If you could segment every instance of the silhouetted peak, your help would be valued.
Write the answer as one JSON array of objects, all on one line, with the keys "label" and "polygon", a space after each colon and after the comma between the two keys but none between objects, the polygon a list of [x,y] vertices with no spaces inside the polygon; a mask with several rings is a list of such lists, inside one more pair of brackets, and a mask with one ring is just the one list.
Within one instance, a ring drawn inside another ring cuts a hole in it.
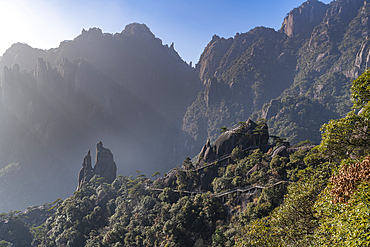
[{"label": "silhouetted peak", "polygon": [[129,36],[143,40],[148,41],[155,41],[162,45],[162,41],[158,38],[156,38],[152,32],[150,30],[145,24],[136,23],[132,23],[127,25],[126,26],[124,30],[123,30],[121,34],[124,35]]},{"label": "silhouetted peak", "polygon": [[221,39],[220,38],[219,36],[215,34],[215,35],[212,36],[212,38],[211,42],[214,42]]},{"label": "silhouetted peak", "polygon": [[81,34],[82,36],[87,35],[103,35],[102,30],[100,28],[94,27],[93,28],[89,28],[87,31],[84,29],[83,29]]},{"label": "silhouetted peak", "polygon": [[154,37],[154,35],[150,30],[145,24],[136,23],[133,23],[126,25],[125,29],[122,32],[122,34],[126,35],[139,36],[145,35],[149,35]]},{"label": "silhouetted peak", "polygon": [[34,49],[31,46],[25,43],[18,42],[13,44],[12,44],[10,48],[7,50],[14,50],[27,48],[25,49]]},{"label": "silhouetted peak", "polygon": [[96,27],[92,27],[94,28],[90,28],[87,30],[83,29],[80,35],[75,38],[75,40],[79,40],[79,39],[87,41],[94,40],[100,37],[103,37],[103,34],[101,29]]},{"label": "silhouetted peak", "polygon": [[97,145],[97,151],[101,151],[103,148],[103,143],[100,141]]},{"label": "silhouetted peak", "polygon": [[105,178],[108,183],[112,183],[116,177],[117,169],[116,163],[114,161],[112,152],[107,148],[103,147],[103,143],[101,141],[97,144],[96,155],[96,159],[94,169],[91,165],[91,160],[90,149],[85,157],[84,157],[81,169],[78,176],[78,184],[77,191],[81,188],[82,183],[88,181],[96,174],[100,176]]},{"label": "silhouetted peak", "polygon": [[13,66],[14,75],[15,74],[19,74],[20,72],[20,68],[19,64],[15,63]]}]

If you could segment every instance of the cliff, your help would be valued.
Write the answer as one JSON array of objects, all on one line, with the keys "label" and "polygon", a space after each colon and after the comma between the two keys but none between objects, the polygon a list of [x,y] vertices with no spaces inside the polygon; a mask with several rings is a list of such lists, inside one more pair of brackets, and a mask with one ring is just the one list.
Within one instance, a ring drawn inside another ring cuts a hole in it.
[{"label": "cliff", "polygon": [[289,12],[284,19],[279,31],[262,27],[255,28],[245,33],[237,34],[231,38],[213,36],[202,54],[195,70],[205,85],[202,97],[198,97],[188,109],[183,119],[183,130],[200,146],[199,137],[205,135],[204,139],[216,140],[219,127],[232,126],[243,119],[253,119],[266,118],[272,134],[287,137],[293,144],[308,138],[315,142],[320,142],[319,126],[333,118],[343,117],[350,108],[349,88],[351,83],[369,64],[369,48],[368,43],[369,25],[368,21],[369,6],[366,2],[357,0],[334,1],[328,4],[310,0]]},{"label": "cliff", "polygon": [[303,38],[303,37],[307,36],[312,32],[314,27],[318,25],[323,19],[329,6],[322,3],[316,0],[309,0],[304,2],[301,6],[290,11],[284,19],[283,23],[279,31],[285,33],[287,36],[292,37],[299,35]]}]

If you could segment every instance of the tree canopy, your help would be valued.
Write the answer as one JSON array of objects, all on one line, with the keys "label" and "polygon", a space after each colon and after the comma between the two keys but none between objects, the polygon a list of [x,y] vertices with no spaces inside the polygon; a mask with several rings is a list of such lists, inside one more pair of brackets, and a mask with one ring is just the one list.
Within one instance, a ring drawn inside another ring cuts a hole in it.
[{"label": "tree canopy", "polygon": [[[351,97],[354,103],[351,111],[343,118],[335,120],[330,120],[329,123],[323,125],[321,129],[322,133],[322,141],[320,145],[320,150],[326,155],[332,159],[357,158],[361,156],[368,155],[370,150],[370,134],[369,130],[370,122],[370,106],[368,103],[370,100],[370,70],[368,69],[354,81],[353,81],[351,89]],[[359,112],[358,109],[362,109]]]}]

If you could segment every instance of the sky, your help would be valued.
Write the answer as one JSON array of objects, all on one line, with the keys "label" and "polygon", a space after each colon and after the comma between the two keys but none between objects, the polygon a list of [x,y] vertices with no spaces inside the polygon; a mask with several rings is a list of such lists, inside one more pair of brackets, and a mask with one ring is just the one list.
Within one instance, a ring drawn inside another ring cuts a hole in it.
[{"label": "sky", "polygon": [[[289,11],[301,5],[305,0],[178,0],[35,0],[0,0],[0,56],[13,44],[19,42],[26,43],[34,48],[45,49],[56,48],[63,40],[72,40],[81,33],[82,29],[88,30],[93,27],[99,27],[105,33],[120,33],[126,25],[134,22],[146,24],[155,36],[161,39],[163,43],[169,45],[174,42],[175,49],[186,62],[197,63],[201,54],[213,35],[227,38],[232,37],[237,33],[245,33],[257,26],[263,26],[272,28],[276,30],[280,29],[283,19]],[[332,1],[324,0],[323,3],[327,4]]]}]

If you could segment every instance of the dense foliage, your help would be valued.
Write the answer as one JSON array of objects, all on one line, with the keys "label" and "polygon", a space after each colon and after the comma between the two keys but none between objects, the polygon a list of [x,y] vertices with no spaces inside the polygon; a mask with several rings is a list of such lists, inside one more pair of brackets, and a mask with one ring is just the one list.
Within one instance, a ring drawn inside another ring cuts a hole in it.
[{"label": "dense foliage", "polygon": [[216,222],[224,220],[226,216],[219,200],[212,198],[210,194],[204,194],[192,196],[180,196],[168,187],[162,191],[152,190],[146,190],[145,185],[148,181],[141,173],[136,179],[120,176],[111,184],[106,184],[96,176],[88,183],[84,184],[81,190],[75,192],[73,196],[63,201],[58,202],[56,213],[49,218],[44,225],[44,236],[40,236],[41,246],[157,246],[161,245],[176,246],[191,246],[197,243],[211,244],[216,227]]},{"label": "dense foliage", "polygon": [[[185,159],[182,168],[177,167],[174,183],[169,187],[163,188],[163,178],[158,178],[154,181],[148,179],[139,170],[136,178],[120,176],[111,184],[105,183],[103,178],[96,175],[88,182],[84,183],[79,191],[65,200],[60,199],[44,208],[49,214],[49,218],[36,225],[26,219],[21,212],[14,216],[10,213],[4,215],[3,224],[7,218],[17,223],[18,227],[12,231],[16,232],[11,239],[8,233],[0,233],[0,238],[4,244],[15,244],[22,239],[27,242],[24,246],[234,246],[236,236],[242,235],[242,227],[257,219],[267,216],[272,210],[281,204],[289,181],[297,181],[300,170],[306,168],[308,163],[304,161],[304,157],[309,153],[311,142],[304,142],[296,147],[298,151],[286,157],[277,155],[273,156],[273,147],[266,154],[259,149],[242,152],[238,147],[233,150],[231,163],[226,167],[216,165],[204,169],[205,176],[214,176],[210,192],[196,193],[190,193],[184,190],[195,190],[199,185],[199,173],[189,158]],[[236,188],[250,188],[257,185],[262,187],[251,192],[239,194],[232,191]],[[221,192],[226,192],[225,196],[218,196]],[[158,171],[152,175],[158,175]],[[277,145],[282,146],[278,141]]]},{"label": "dense foliage", "polygon": [[[268,217],[256,220],[244,227],[243,233],[237,242],[237,246],[366,246],[370,246],[370,220],[368,216],[370,212],[369,205],[370,200],[369,181],[370,165],[368,153],[369,142],[368,137],[368,121],[369,107],[368,109],[370,83],[369,70],[366,70],[358,79],[354,80],[351,89],[354,102],[353,111],[349,112],[345,118],[333,120],[323,126],[323,140],[315,152],[305,158],[305,162],[312,163],[300,173],[300,178],[297,183],[288,186],[288,193],[284,199],[284,204],[274,209]],[[356,108],[362,108],[359,113],[355,114]]]}]

